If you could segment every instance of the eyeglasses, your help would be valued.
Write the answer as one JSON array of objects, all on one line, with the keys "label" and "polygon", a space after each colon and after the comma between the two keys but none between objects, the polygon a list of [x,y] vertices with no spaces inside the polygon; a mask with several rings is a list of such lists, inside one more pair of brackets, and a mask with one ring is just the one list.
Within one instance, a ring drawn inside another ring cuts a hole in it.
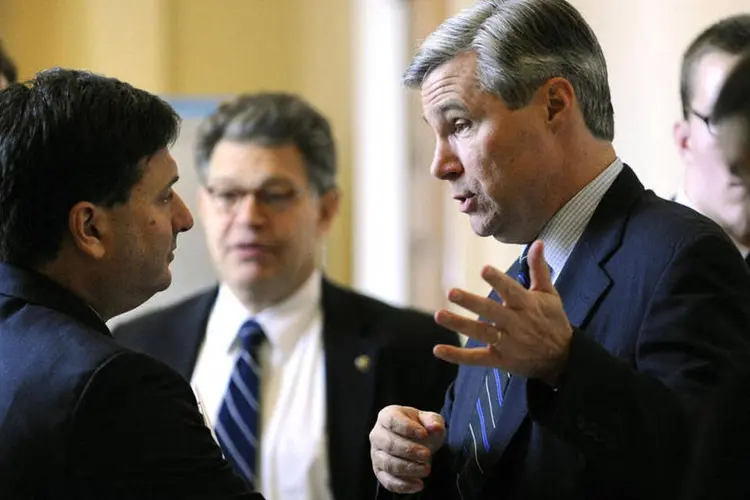
[{"label": "eyeglasses", "polygon": [[296,188],[285,186],[267,186],[256,189],[251,189],[229,188],[206,186],[206,190],[218,210],[230,214],[235,214],[244,200],[249,196],[253,196],[256,203],[263,209],[272,212],[281,212],[292,206],[299,198],[301,193]]},{"label": "eyeglasses", "polygon": [[717,135],[717,132],[715,123],[711,121],[710,117],[702,114],[698,112],[691,108],[690,112],[700,120],[704,123],[708,131],[712,135]]}]

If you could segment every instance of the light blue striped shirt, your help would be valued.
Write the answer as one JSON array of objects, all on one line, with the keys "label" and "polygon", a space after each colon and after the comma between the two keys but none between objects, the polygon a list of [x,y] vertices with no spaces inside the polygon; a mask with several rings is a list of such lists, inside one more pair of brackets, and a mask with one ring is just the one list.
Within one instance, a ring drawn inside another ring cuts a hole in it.
[{"label": "light blue striped shirt", "polygon": [[544,243],[545,260],[552,270],[551,277],[553,284],[561,273],[577,242],[583,233],[599,203],[623,168],[623,162],[617,157],[604,171],[582,189],[561,208],[546,224],[536,239],[541,239]]}]

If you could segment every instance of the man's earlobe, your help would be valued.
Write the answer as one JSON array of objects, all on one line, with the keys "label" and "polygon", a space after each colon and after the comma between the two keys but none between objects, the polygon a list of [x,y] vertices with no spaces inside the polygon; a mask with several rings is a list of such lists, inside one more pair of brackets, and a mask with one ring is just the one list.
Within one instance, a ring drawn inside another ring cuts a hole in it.
[{"label": "man's earlobe", "polygon": [[70,236],[75,246],[83,253],[95,259],[101,259],[105,253],[105,247],[103,239],[103,231],[106,231],[106,225],[107,223],[105,215],[99,207],[88,202],[80,202],[70,209],[69,216],[69,228]]}]

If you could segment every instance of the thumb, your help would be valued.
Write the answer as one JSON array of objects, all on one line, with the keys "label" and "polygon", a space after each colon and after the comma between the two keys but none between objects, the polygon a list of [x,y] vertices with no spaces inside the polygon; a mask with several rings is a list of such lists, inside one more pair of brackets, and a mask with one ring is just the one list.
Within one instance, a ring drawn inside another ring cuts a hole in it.
[{"label": "thumb", "polygon": [[544,244],[542,240],[537,240],[532,243],[529,249],[527,258],[529,266],[531,282],[530,290],[546,292],[556,294],[556,291],[551,281],[551,275],[550,270],[544,258]]},{"label": "thumb", "polygon": [[430,432],[444,432],[445,428],[444,418],[439,414],[434,412],[426,411],[419,411],[418,418],[422,425]]},{"label": "thumb", "polygon": [[423,426],[428,430],[428,437],[421,442],[434,453],[441,447],[445,439],[446,428],[444,420],[441,415],[431,412],[420,411],[419,415],[419,419]]}]

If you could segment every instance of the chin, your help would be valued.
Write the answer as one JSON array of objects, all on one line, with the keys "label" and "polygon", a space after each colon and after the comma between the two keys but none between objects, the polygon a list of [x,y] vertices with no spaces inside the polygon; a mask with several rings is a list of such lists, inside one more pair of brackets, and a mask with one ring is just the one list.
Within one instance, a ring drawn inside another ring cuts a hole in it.
[{"label": "chin", "polygon": [[470,216],[470,224],[474,233],[481,237],[485,237],[496,236],[497,230],[497,224],[493,224],[493,221],[481,216],[476,214]]}]

